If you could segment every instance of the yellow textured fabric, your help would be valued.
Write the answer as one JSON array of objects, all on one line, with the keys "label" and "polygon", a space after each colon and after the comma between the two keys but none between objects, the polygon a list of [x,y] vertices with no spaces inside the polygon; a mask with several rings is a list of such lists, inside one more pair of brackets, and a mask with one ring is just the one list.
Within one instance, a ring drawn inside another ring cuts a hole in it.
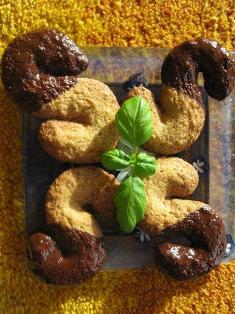
[{"label": "yellow textured fabric", "polygon": [[[35,313],[125,313],[221,313],[235,313],[235,263],[220,266],[204,278],[190,282],[180,283],[166,277],[157,270],[123,271],[100,273],[87,283],[74,287],[53,287],[42,283],[27,270],[25,254],[22,176],[21,133],[21,113],[0,85],[0,245],[0,314]],[[29,0],[0,0],[0,53],[1,55],[8,42],[20,33],[41,27],[52,27],[65,32],[81,45],[154,46],[171,47],[186,39],[194,38],[202,35],[216,39],[230,49],[235,47],[233,1],[213,0],[177,1],[163,0],[149,1],[143,0],[111,1],[43,0],[39,1]]]}]

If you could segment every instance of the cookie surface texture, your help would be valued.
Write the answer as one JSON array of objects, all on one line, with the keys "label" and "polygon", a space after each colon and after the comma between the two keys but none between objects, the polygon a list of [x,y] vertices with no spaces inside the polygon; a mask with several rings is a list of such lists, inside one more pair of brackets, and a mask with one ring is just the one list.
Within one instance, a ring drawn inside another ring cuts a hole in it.
[{"label": "cookie surface texture", "polygon": [[41,124],[39,130],[39,139],[46,152],[57,159],[63,161],[84,164],[88,164],[98,162],[102,153],[106,150],[116,147],[119,137],[115,124],[115,115],[119,108],[116,98],[108,86],[99,81],[85,78],[78,78],[75,86],[65,92],[58,98],[44,105],[41,110],[34,113],[33,115],[48,120]]}]

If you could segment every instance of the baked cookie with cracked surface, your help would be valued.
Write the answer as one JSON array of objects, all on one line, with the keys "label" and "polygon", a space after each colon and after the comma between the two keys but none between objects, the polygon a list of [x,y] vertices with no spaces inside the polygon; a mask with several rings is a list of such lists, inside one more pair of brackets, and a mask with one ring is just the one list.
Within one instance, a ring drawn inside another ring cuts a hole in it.
[{"label": "baked cookie with cracked surface", "polygon": [[167,158],[158,158],[158,170],[156,174],[144,179],[145,188],[147,199],[147,204],[145,218],[138,224],[143,230],[151,234],[160,235],[162,239],[156,248],[155,253],[156,264],[160,266],[170,275],[179,280],[191,279],[203,275],[219,264],[224,255],[226,247],[226,241],[225,228],[222,219],[217,212],[208,205],[202,202],[193,200],[182,199],[192,194],[198,185],[198,175],[193,166],[181,159],[176,157],[169,157]]},{"label": "baked cookie with cracked surface", "polygon": [[88,59],[82,50],[64,34],[50,29],[43,29],[18,36],[11,42],[5,51],[2,60],[2,79],[5,86],[15,97],[19,104],[26,110],[30,112],[36,117],[48,120],[39,127],[39,139],[46,152],[61,161],[84,164],[97,163],[101,153],[116,146],[119,138],[114,122],[115,114],[119,108],[117,100],[109,87],[103,83],[92,79],[78,78],[79,74],[88,67]]},{"label": "baked cookie with cracked surface", "polygon": [[192,145],[197,139],[200,134],[205,122],[205,113],[202,89],[198,85],[197,81],[199,72],[203,73],[205,82],[204,86],[208,94],[215,99],[221,100],[227,97],[231,92],[234,85],[235,62],[227,50],[214,41],[204,38],[193,41],[187,41],[172,49],[164,60],[161,72],[162,85],[161,90],[160,104],[156,103],[153,95],[150,90],[145,87],[146,83],[144,79],[136,79],[132,76],[124,86],[128,91],[128,97],[139,95],[143,97],[148,101],[152,108],[153,116],[153,132],[152,136],[145,146],[146,150],[162,155],[171,155],[183,151]]}]

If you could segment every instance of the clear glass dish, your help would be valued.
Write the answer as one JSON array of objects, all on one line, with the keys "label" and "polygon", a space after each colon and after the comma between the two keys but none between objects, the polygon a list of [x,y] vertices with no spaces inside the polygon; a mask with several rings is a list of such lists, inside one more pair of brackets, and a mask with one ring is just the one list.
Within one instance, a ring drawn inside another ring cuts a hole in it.
[{"label": "clear glass dish", "polygon": [[[234,209],[235,201],[235,178],[234,174],[235,164],[235,95],[234,93],[224,101],[218,102],[206,96],[205,103],[207,114],[206,122],[202,133],[196,143],[186,151],[180,154],[181,157],[199,167],[200,182],[197,189],[191,198],[207,202],[222,213],[226,225],[228,242],[230,243],[230,252],[225,256],[225,260],[230,260],[235,257],[233,240],[235,236],[235,213]],[[160,88],[160,71],[163,60],[167,53],[166,49],[150,48],[125,48],[83,47],[90,60],[89,68],[81,76],[100,80],[109,85],[121,103],[125,95],[122,89],[122,83],[135,73],[142,71],[150,83],[150,87],[154,92],[157,100],[159,98]],[[44,200],[48,187],[59,174],[73,165],[59,162],[46,154],[42,149],[37,139],[37,131],[40,121],[25,112],[23,129],[24,153],[25,210],[26,228],[27,236],[37,231],[42,230],[45,225]],[[152,238],[150,242],[146,241],[142,242],[136,237],[137,231],[130,235],[118,234],[109,230],[104,230],[107,253],[107,258],[103,269],[139,268],[154,267],[153,253],[156,239]]]}]

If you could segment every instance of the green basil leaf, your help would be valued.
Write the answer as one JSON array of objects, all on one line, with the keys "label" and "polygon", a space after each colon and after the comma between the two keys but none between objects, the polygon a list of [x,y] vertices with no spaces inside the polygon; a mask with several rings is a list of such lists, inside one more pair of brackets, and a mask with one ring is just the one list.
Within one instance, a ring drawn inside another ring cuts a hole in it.
[{"label": "green basil leaf", "polygon": [[101,162],[104,167],[110,170],[120,170],[125,168],[128,167],[130,159],[130,156],[125,153],[124,151],[118,149],[114,149],[109,151],[104,152],[101,156]]},{"label": "green basil leaf", "polygon": [[135,148],[137,145],[141,145],[148,141],[152,134],[152,114],[150,106],[145,99],[139,96],[134,96],[124,102],[119,110],[116,115],[115,120],[117,128],[121,136],[127,141]]},{"label": "green basil leaf", "polygon": [[137,155],[137,158],[135,168],[135,175],[138,176],[143,177],[152,175],[156,172],[157,168],[157,161],[155,157],[153,156],[151,156],[143,152]]},{"label": "green basil leaf", "polygon": [[138,222],[144,218],[144,214],[146,205],[146,199],[143,181],[138,177],[129,177],[122,182],[116,192],[114,200],[117,210],[116,214],[121,230],[129,234],[135,227]]}]

